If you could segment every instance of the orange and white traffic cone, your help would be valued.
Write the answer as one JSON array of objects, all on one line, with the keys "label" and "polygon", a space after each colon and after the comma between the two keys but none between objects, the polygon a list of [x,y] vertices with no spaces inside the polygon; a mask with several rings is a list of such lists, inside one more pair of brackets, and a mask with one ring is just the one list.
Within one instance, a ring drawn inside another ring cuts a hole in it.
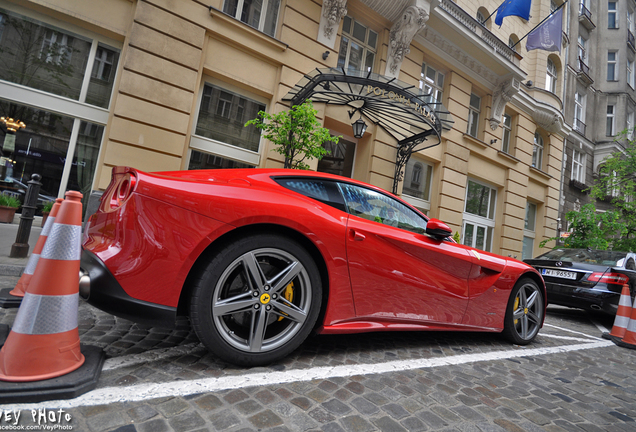
[{"label": "orange and white traffic cone", "polygon": [[75,191],[69,191],[61,205],[41,255],[39,261],[16,316],[12,329],[4,345],[0,351],[0,381],[25,382],[44,380],[61,376],[77,369],[84,363],[85,358],[81,352],[78,328],[79,279],[81,244],[82,194]]},{"label": "orange and white traffic cone", "polygon": [[619,340],[613,340],[615,344],[619,346],[628,348],[632,349],[636,349],[636,308],[632,308],[630,319],[625,332],[624,336]]},{"label": "orange and white traffic cone", "polygon": [[629,286],[626,282],[623,286],[620,298],[617,312],[612,330],[609,333],[605,331],[602,335],[603,338],[612,340],[616,339],[620,340],[624,336],[629,322],[632,309],[632,301],[631,299]]},{"label": "orange and white traffic cone", "polygon": [[35,270],[45,243],[50,232],[63,199],[61,198],[57,198],[52,208],[32,253],[28,261],[24,271],[13,290],[8,293],[17,297],[23,297],[26,291]]}]

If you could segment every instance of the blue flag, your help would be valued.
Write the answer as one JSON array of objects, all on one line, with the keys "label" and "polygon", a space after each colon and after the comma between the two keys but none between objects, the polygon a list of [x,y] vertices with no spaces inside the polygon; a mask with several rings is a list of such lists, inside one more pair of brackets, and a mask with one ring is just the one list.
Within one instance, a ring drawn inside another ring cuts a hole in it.
[{"label": "blue flag", "polygon": [[495,25],[501,26],[504,17],[509,16],[518,16],[526,20],[528,20],[530,16],[531,0],[506,0],[498,7],[495,19]]},{"label": "blue flag", "polygon": [[527,51],[538,49],[561,52],[562,34],[562,22],[563,8],[561,8],[548,19],[528,34],[526,46]]}]

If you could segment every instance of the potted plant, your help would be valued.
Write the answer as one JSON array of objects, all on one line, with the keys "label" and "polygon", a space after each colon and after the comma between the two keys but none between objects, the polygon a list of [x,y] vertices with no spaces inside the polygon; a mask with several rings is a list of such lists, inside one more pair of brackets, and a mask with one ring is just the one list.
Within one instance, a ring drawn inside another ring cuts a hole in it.
[{"label": "potted plant", "polygon": [[14,197],[2,194],[0,194],[0,223],[12,223],[17,210],[21,204],[20,200]]},{"label": "potted plant", "polygon": [[44,227],[46,221],[51,211],[54,201],[49,201],[44,204],[44,205],[42,209],[42,221],[41,226]]}]

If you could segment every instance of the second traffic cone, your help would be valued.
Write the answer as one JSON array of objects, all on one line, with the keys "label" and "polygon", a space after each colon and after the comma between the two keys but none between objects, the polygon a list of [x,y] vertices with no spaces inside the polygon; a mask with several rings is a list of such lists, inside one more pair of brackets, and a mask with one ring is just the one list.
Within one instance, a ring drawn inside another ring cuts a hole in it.
[{"label": "second traffic cone", "polygon": [[63,202],[63,198],[57,198],[52,208],[32,253],[28,261],[24,271],[13,290],[8,293],[17,297],[23,297],[26,291],[35,270],[45,243],[53,225],[61,203]]},{"label": "second traffic cone", "polygon": [[613,340],[614,338],[621,339],[625,334],[630,319],[630,315],[632,311],[632,302],[628,283],[625,283],[623,286],[614,323],[612,330],[608,334],[608,332],[603,333],[601,337]]},{"label": "second traffic cone", "polygon": [[24,298],[16,316],[12,329],[4,345],[0,351],[0,381],[25,382],[44,380],[61,376],[77,369],[86,361],[80,350],[78,326],[79,278],[81,243],[82,194],[75,191],[69,191],[61,205]]},{"label": "second traffic cone", "polygon": [[627,328],[623,337],[621,340],[613,340],[619,346],[628,348],[632,349],[636,349],[636,308],[632,308],[630,319]]}]

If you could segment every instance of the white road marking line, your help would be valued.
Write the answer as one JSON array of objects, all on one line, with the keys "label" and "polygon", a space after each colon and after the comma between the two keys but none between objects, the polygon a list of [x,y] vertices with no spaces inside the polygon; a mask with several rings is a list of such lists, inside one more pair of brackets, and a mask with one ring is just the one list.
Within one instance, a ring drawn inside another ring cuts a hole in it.
[{"label": "white road marking line", "polygon": [[193,352],[195,349],[200,347],[204,349],[202,345],[198,343],[191,343],[185,345],[159,349],[150,350],[142,353],[111,358],[106,360],[102,369],[104,371],[116,369],[160,360],[171,357],[182,356]]},{"label": "white road marking line", "polygon": [[549,327],[576,334],[582,335],[594,340],[602,340],[601,338],[594,336],[581,332],[553,325],[544,323],[544,327]]},{"label": "white road marking line", "polygon": [[347,365],[301,369],[278,372],[263,372],[214,378],[175,381],[166,383],[147,383],[123,387],[109,387],[97,389],[71,400],[49,401],[34,404],[22,404],[1,406],[5,409],[71,408],[126,402],[131,402],[166,397],[185,396],[195,394],[258,386],[269,386],[304,381],[361,375],[378,374],[424,368],[431,368],[487,361],[492,361],[523,357],[563,353],[574,351],[615,346],[610,340],[581,344],[544,348],[528,349],[520,347],[513,350],[473,354],[464,354],[455,356],[416,360],[412,359],[373,364]]},{"label": "white road marking line", "polygon": [[551,335],[552,334],[542,333],[541,332],[540,336],[551,338],[566,340],[578,341],[583,342],[590,342],[590,339],[586,339],[569,336]]},{"label": "white road marking line", "polygon": [[603,333],[609,332],[611,330],[609,330],[603,325],[594,319],[590,318],[590,321]]}]

